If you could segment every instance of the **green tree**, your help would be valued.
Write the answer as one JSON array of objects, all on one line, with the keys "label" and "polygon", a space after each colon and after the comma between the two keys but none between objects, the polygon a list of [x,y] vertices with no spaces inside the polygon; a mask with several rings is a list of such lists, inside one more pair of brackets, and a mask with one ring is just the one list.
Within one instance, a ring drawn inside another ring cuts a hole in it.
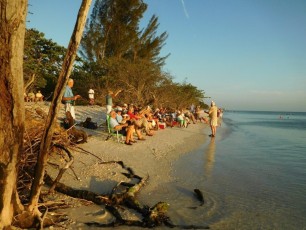
[{"label": "green tree", "polygon": [[128,56],[135,46],[134,44],[138,41],[139,29],[139,22],[148,6],[141,0],[128,0],[124,1],[118,0],[97,0],[94,5],[91,17],[83,37],[81,45],[81,53],[87,60],[101,62],[104,58],[113,57],[119,57],[119,58]]},{"label": "green tree", "polygon": [[133,50],[133,60],[137,60],[137,58],[145,59],[149,60],[154,63],[158,66],[160,67],[164,65],[166,59],[169,55],[169,54],[164,57],[160,57],[160,52],[165,43],[166,39],[168,38],[168,34],[165,32],[158,36],[156,34],[159,25],[158,20],[158,19],[154,14],[150,19],[149,23],[146,28],[141,31],[140,36],[138,40],[135,44],[135,46]]},{"label": "green tree", "polygon": [[160,66],[164,64],[165,57],[159,57],[161,49],[165,43],[168,36],[166,32],[164,32],[158,36],[157,31],[159,24],[158,19],[154,14],[151,18],[146,28],[140,29],[139,24],[148,6],[141,0],[128,0],[124,1],[118,0],[96,0],[91,17],[88,23],[82,40],[80,53],[87,61],[94,61],[99,63],[106,58],[114,57],[127,59],[133,61],[140,58],[149,60]]},{"label": "green tree", "polygon": [[[160,80],[161,74],[161,68],[165,61],[166,57],[160,57],[160,51],[164,44],[167,37],[166,31],[157,37],[158,18],[153,15],[146,28],[140,29],[139,24],[148,6],[141,0],[128,0],[124,1],[116,0],[97,0],[94,5],[92,14],[83,37],[81,45],[80,54],[86,61],[83,66],[82,75],[99,85],[98,94],[104,91],[108,88],[124,88],[131,98],[121,98],[124,100],[130,99],[139,103],[147,103],[155,100],[152,97],[154,94],[153,90]],[[141,83],[144,78],[146,82]]]},{"label": "green tree", "polygon": [[65,48],[52,41],[52,39],[45,39],[44,34],[34,29],[27,29],[25,37],[24,62],[24,71],[25,91],[32,90],[41,89],[44,94],[48,94],[54,91],[54,90],[61,67],[66,50]]}]

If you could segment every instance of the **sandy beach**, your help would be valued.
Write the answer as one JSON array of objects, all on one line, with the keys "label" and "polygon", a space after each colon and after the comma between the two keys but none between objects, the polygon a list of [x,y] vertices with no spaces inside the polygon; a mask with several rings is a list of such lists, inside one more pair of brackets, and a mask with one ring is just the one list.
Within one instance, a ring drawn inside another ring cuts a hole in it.
[{"label": "sandy beach", "polygon": [[[106,164],[101,164],[101,162],[118,161],[122,161],[126,166],[131,168],[138,175],[142,177],[149,176],[148,182],[139,194],[141,200],[144,204],[153,205],[160,201],[164,201],[164,197],[159,197],[155,200],[151,199],[150,195],[157,187],[170,182],[174,180],[171,175],[173,163],[185,154],[197,148],[204,143],[209,133],[209,127],[203,123],[191,124],[187,128],[169,127],[155,131],[155,136],[145,136],[146,140],[142,141],[138,140],[134,145],[128,146],[117,142],[115,138],[106,141],[107,131],[103,127],[93,130],[77,127],[83,129],[89,135],[88,142],[77,146],[89,152],[87,153],[80,151],[73,152],[74,158],[73,168],[75,173],[71,170],[66,171],[60,182],[77,189],[89,190],[99,194],[105,194],[110,193],[113,187],[122,181],[129,181],[121,174],[122,169],[119,165],[114,163]],[[88,205],[86,202],[86,206],[79,204],[72,208],[64,209],[63,212],[68,215],[72,228],[76,227],[83,229],[87,227],[83,222],[101,221],[101,215],[97,214],[102,208],[96,205]],[[105,122],[105,108],[98,106],[76,106],[76,122],[85,121],[86,117],[91,117],[93,122],[97,122],[99,126]],[[47,111],[48,107],[46,103],[37,103],[30,106],[34,107],[37,106]],[[49,165],[48,173],[54,176],[59,172]],[[64,117],[64,111],[62,107],[58,117],[60,119]],[[56,159],[51,156],[49,160],[52,163],[56,163]],[[107,221],[105,215],[103,221]]]}]

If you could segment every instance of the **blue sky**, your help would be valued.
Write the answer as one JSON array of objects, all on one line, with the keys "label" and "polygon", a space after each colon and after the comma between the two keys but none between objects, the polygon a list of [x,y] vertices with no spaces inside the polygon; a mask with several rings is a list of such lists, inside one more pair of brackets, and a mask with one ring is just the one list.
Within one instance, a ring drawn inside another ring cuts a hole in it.
[{"label": "blue sky", "polygon": [[[159,34],[166,31],[169,36],[162,51],[162,55],[170,54],[164,70],[170,73],[176,82],[186,81],[205,91],[205,95],[212,98],[204,100],[207,104],[213,99],[218,106],[228,109],[247,110],[292,111],[306,111],[306,0],[300,0],[163,0],[143,0],[149,5],[141,24],[146,25],[150,17],[154,14],[159,18]],[[52,39],[60,45],[67,46],[75,23],[81,0],[29,0],[29,11],[34,13],[28,16],[28,27],[37,29],[45,34],[46,38]]]}]

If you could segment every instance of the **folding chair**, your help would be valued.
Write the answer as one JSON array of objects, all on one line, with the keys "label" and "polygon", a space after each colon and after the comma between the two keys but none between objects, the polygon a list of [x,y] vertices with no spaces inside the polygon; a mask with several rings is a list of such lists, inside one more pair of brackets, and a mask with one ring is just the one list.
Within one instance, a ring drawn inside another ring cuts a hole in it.
[{"label": "folding chair", "polygon": [[106,119],[108,131],[108,137],[105,139],[107,140],[112,137],[115,137],[116,138],[118,143],[123,140],[123,135],[118,132],[118,130],[114,130],[110,125],[110,118],[111,118],[108,114]]}]

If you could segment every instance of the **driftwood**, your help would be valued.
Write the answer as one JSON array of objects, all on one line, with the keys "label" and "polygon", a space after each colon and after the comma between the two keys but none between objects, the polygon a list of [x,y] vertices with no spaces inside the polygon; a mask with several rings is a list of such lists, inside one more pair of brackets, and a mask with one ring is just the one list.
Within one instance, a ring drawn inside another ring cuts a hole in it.
[{"label": "driftwood", "polygon": [[200,206],[203,206],[204,204],[204,198],[203,194],[200,190],[196,188],[197,189],[194,189],[195,196],[196,196],[201,203]]},{"label": "driftwood", "polygon": [[[102,164],[111,163],[117,163],[122,166],[122,168],[127,170],[126,174],[128,178],[137,178],[141,179],[136,184],[128,183],[120,183],[116,186],[112,190],[111,194],[103,194],[103,195],[84,190],[75,190],[70,187],[58,182],[56,183],[55,190],[57,191],[73,197],[78,198],[89,200],[99,205],[106,205],[106,209],[117,219],[113,222],[108,224],[88,223],[86,224],[90,225],[99,226],[117,226],[122,225],[135,226],[150,227],[159,226],[163,224],[170,225],[170,218],[166,216],[166,213],[169,205],[163,202],[160,202],[151,208],[145,205],[140,204],[140,202],[136,199],[136,195],[145,184],[148,178],[149,177],[143,178],[135,174],[131,168],[125,166],[122,161],[112,161],[110,162],[102,162]],[[125,220],[121,217],[120,213],[117,211],[117,207],[123,208],[126,207],[134,210],[138,212],[144,217],[143,221]],[[49,175],[46,175],[44,182],[49,185],[53,185],[54,182]],[[123,186],[127,189],[118,189],[119,186]]]},{"label": "driftwood", "polygon": [[[61,183],[56,183],[55,190],[62,193],[73,197],[87,200],[99,205],[105,205],[106,210],[110,212],[115,217],[115,221],[105,224],[94,222],[85,223],[89,226],[102,227],[111,227],[124,225],[127,226],[135,226],[149,228],[160,226],[166,226],[173,229],[174,227],[188,229],[208,229],[208,226],[182,225],[175,225],[167,215],[169,204],[163,202],[159,202],[152,207],[142,204],[136,199],[137,194],[145,184],[149,177],[147,176],[143,178],[135,174],[133,170],[129,167],[126,167],[122,161],[111,161],[107,162],[99,162],[102,164],[117,163],[128,172],[122,174],[131,179],[138,179],[138,183],[121,182],[116,185],[112,190],[111,194],[98,194],[85,190],[77,190],[65,185]],[[127,208],[132,209],[142,215],[142,220],[128,220],[123,218],[118,210]],[[45,183],[51,186],[54,182],[50,176],[46,174]]]},{"label": "driftwood", "polygon": [[[30,197],[29,197],[35,173],[34,173],[41,142],[42,136],[45,126],[45,120],[47,116],[45,111],[39,108],[35,108],[36,106],[26,108],[25,113],[26,117],[25,122],[25,130],[23,144],[23,150],[20,156],[18,168],[17,190],[21,203],[25,205],[29,204]],[[36,223],[41,226],[52,225],[58,221],[62,221],[64,218],[60,215],[51,215],[48,214],[47,208],[40,200],[39,209],[40,213],[45,213],[46,216],[40,215],[33,216],[26,211],[18,212],[14,218],[13,225],[24,228],[37,227]],[[73,150],[77,146],[71,139],[66,130],[61,127],[57,123],[52,138],[52,144],[48,152],[57,155],[61,157],[65,156],[65,149]],[[52,207],[55,209],[56,205]],[[62,206],[58,206],[60,209]]]},{"label": "driftwood", "polygon": [[70,136],[72,141],[75,143],[80,144],[78,143],[83,143],[87,142],[87,140],[88,136],[86,132],[82,130],[76,129],[75,126],[74,120],[70,112],[68,110],[66,113],[66,122],[68,123],[67,132]]}]

